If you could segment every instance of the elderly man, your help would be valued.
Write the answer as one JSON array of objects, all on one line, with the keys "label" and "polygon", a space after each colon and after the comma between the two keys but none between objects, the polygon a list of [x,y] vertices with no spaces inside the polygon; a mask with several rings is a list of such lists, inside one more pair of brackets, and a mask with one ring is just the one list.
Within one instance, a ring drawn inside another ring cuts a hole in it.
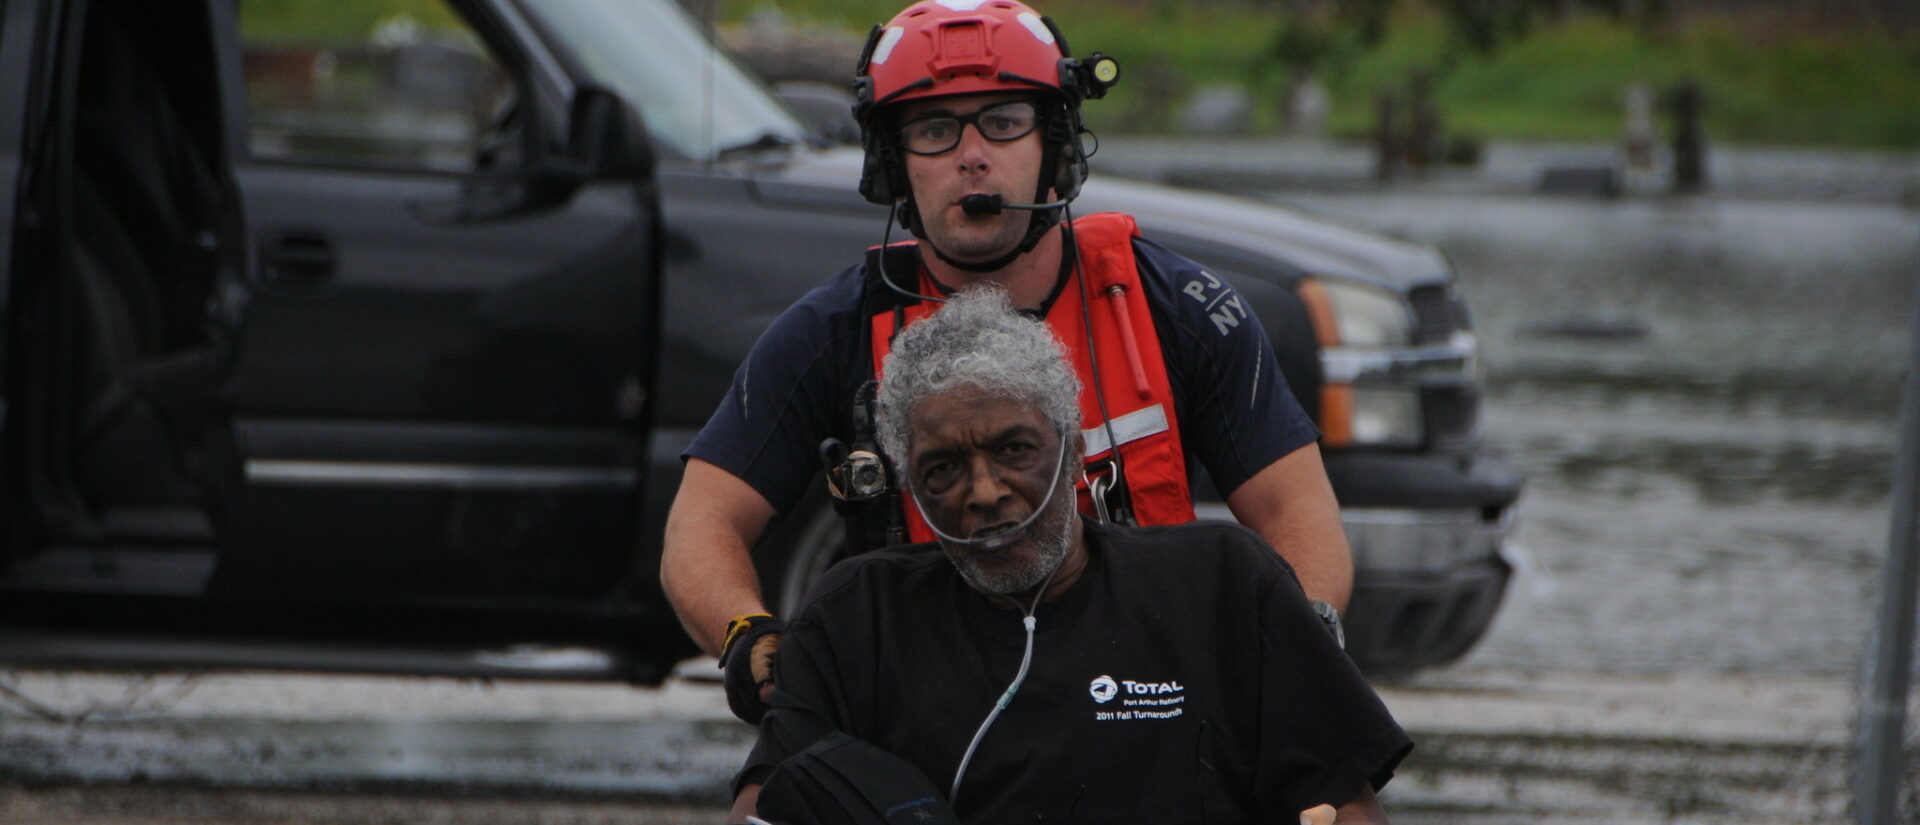
[{"label": "elderly man", "polygon": [[[1341,822],[1384,821],[1375,793],[1412,745],[1315,615],[1289,567],[1252,532],[1235,524],[1123,527],[1084,520],[1072,502],[1075,477],[1080,471],[1078,380],[1046,326],[1014,311],[999,289],[978,286],[900,334],[885,363],[878,398],[881,441],[937,541],[855,557],[827,574],[784,636],[776,683],[846,732],[906,760],[935,781],[964,822],[1293,822],[1309,809],[1333,805]],[[778,737],[764,735],[742,776],[735,821],[752,812],[760,781],[784,757]]]}]

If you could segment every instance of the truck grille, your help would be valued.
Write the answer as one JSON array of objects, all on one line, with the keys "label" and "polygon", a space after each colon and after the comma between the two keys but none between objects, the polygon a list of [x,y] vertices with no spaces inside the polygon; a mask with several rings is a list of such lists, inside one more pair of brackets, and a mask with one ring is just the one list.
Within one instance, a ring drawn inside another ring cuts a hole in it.
[{"label": "truck grille", "polygon": [[[1421,392],[1425,427],[1430,449],[1445,453],[1469,452],[1478,440],[1477,421],[1480,399],[1478,388],[1469,383],[1453,386],[1429,386]],[[1438,284],[1411,289],[1409,296],[1415,322],[1414,337],[1416,345],[1436,345],[1448,342],[1455,332],[1472,328],[1464,304],[1447,284]]]},{"label": "truck grille", "polygon": [[1458,453],[1470,451],[1477,441],[1477,418],[1479,407],[1479,392],[1471,386],[1431,387],[1421,392],[1425,429],[1430,449],[1444,453]]},{"label": "truck grille", "polygon": [[1456,330],[1471,329],[1464,306],[1458,301],[1450,288],[1444,284],[1414,288],[1408,295],[1415,319],[1414,339],[1416,344],[1429,344],[1443,342],[1449,339]]}]

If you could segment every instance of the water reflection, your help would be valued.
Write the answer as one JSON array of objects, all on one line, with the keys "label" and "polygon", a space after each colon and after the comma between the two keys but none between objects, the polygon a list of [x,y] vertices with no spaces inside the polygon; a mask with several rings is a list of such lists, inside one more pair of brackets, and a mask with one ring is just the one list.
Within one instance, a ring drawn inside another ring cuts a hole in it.
[{"label": "water reflection", "polygon": [[1492,196],[1452,199],[1428,195],[1293,195],[1285,200],[1440,247],[1456,264],[1480,332],[1489,388],[1484,426],[1487,441],[1530,475],[1515,540],[1533,562],[1471,664],[1639,671],[1710,670],[1851,673],[1863,652],[1885,546],[1896,412],[1908,341],[1905,326],[1920,268],[1920,214],[1893,205],[1700,198],[1606,201]]},{"label": "water reflection", "polygon": [[1615,407],[1651,400],[1690,407],[1699,415],[1738,417],[1761,415],[1807,416],[1844,421],[1886,421],[1897,407],[1901,376],[1897,361],[1846,363],[1800,367],[1757,365],[1712,374],[1640,357],[1619,358],[1600,353],[1578,358],[1536,352],[1519,364],[1494,355],[1495,366],[1488,376],[1488,389],[1497,396],[1551,395],[1572,406]]},{"label": "water reflection", "polygon": [[1520,445],[1524,453],[1552,456],[1545,468],[1572,486],[1603,490],[1625,500],[1641,498],[1654,492],[1642,477],[1651,471],[1669,474],[1690,485],[1697,499],[1705,506],[1755,504],[1779,498],[1811,503],[1846,503],[1885,493],[1890,486],[1891,456],[1882,448],[1825,448],[1802,443],[1774,445],[1718,444],[1656,439],[1604,439],[1589,449],[1571,449],[1559,439],[1543,438]]}]

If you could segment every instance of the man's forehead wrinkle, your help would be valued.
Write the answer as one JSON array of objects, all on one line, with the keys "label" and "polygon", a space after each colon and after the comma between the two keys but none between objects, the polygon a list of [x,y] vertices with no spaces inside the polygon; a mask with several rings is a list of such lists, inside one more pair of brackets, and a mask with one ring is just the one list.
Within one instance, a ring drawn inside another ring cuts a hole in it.
[{"label": "man's forehead wrinkle", "polygon": [[1004,428],[990,440],[996,442],[1003,441],[1020,436],[1038,436],[1042,429],[1025,422],[1019,422]]},{"label": "man's forehead wrinkle", "polygon": [[927,449],[963,449],[963,445],[983,445],[999,443],[1017,437],[1037,434],[1040,430],[1029,423],[1019,422],[996,429],[987,429],[988,423],[975,420],[963,420],[950,427],[942,427],[936,424],[927,428],[926,435],[947,442],[938,448],[932,447]]},{"label": "man's forehead wrinkle", "polygon": [[1017,423],[993,432],[982,432],[972,438],[970,444],[979,447],[995,446],[1017,438],[1036,435],[1038,430],[1029,424],[1023,423]]},{"label": "man's forehead wrinkle", "polygon": [[987,422],[969,418],[960,421],[950,427],[943,427],[939,424],[923,422],[916,428],[926,440],[941,442],[913,451],[913,456],[917,459],[944,458],[963,454],[971,448],[996,445],[1017,438],[1038,438],[1045,430],[1029,422],[1016,422],[995,430],[986,430]]}]

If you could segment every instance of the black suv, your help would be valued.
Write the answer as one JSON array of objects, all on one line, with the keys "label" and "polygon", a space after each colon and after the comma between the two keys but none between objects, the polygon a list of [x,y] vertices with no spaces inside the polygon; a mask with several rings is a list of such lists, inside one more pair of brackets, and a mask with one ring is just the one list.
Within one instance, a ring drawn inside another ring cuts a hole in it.
[{"label": "black suv", "polygon": [[[691,650],[656,584],[661,524],[680,472],[676,455],[718,401],[738,360],[776,312],[879,239],[886,213],[857,196],[858,151],[815,147],[794,117],[730,61],[671,0],[389,0],[383,15],[361,19],[330,4],[260,0],[8,0],[0,8],[0,302],[4,312],[0,660],[47,663],[189,664],[659,680]],[[1379,673],[1455,659],[1485,631],[1510,573],[1499,552],[1520,482],[1478,451],[1476,341],[1438,253],[1271,206],[1097,177],[1077,208],[1132,212],[1146,233],[1234,282],[1245,304],[1218,308],[1217,324],[1262,317],[1293,390],[1325,430],[1327,462],[1359,564],[1348,634],[1354,658]],[[776,604],[789,605],[838,549],[832,510],[813,497],[756,550]]]}]

